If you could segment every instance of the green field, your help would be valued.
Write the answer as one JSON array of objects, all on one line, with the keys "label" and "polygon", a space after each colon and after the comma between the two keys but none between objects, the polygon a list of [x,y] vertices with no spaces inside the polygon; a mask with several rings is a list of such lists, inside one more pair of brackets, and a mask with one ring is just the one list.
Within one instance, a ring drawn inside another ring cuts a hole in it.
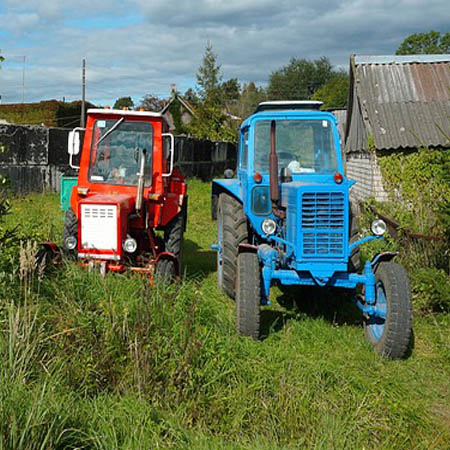
[{"label": "green field", "polygon": [[[236,335],[233,303],[216,288],[215,253],[209,247],[215,241],[216,227],[210,219],[210,184],[190,181],[188,229],[185,240],[184,280],[180,286],[151,286],[141,277],[109,274],[104,279],[71,263],[47,277],[31,271],[30,250],[14,242],[2,246],[0,258],[0,449],[58,449],[69,448],[110,449],[190,448],[199,449],[445,449],[450,448],[450,316],[444,315],[415,316],[415,347],[409,360],[387,362],[376,355],[365,341],[359,313],[349,300],[332,292],[303,291],[294,299],[274,290],[273,305],[263,310],[264,340],[257,342]],[[57,195],[34,195],[13,200],[12,213],[5,219],[8,227],[18,226],[18,234],[36,240],[61,240],[62,218]]]}]

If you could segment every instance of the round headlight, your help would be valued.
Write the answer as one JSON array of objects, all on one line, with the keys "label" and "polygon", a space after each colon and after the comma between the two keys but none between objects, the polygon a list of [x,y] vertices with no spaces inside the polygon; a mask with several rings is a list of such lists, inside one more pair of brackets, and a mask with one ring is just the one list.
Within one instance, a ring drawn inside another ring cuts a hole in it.
[{"label": "round headlight", "polygon": [[68,236],[65,240],[64,242],[66,249],[70,250],[74,250],[76,248],[77,244],[77,240],[75,236]]},{"label": "round headlight", "polygon": [[127,237],[123,244],[123,249],[128,253],[133,253],[136,251],[137,247],[137,243],[135,239],[131,237]]},{"label": "round headlight", "polygon": [[376,235],[379,236],[383,235],[386,232],[387,228],[386,224],[383,220],[379,219],[377,219],[372,222],[371,227],[372,232]]},{"label": "round headlight", "polygon": [[269,218],[265,219],[264,219],[262,223],[262,230],[265,235],[272,235],[276,230],[276,223],[273,219]]}]

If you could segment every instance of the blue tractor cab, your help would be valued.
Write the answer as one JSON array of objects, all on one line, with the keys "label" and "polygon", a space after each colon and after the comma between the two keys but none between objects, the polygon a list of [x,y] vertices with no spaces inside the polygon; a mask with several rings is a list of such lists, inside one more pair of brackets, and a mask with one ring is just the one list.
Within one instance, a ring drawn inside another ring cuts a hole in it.
[{"label": "blue tractor cab", "polygon": [[349,201],[349,189],[355,182],[346,178],[342,159],[336,118],[330,113],[320,110],[321,102],[282,101],[261,103],[253,115],[243,122],[240,129],[237,177],[214,180],[212,188],[212,218],[217,219],[218,239],[214,247],[217,251],[218,285],[231,297],[236,299],[236,325],[239,333],[256,338],[260,336],[260,306],[269,303],[270,289],[273,284],[296,286],[340,287],[355,291],[360,284],[364,293],[357,298],[357,303],[364,315],[366,337],[380,355],[393,358],[403,358],[408,351],[412,333],[412,312],[410,286],[405,268],[392,261],[395,254],[386,252],[378,255],[359,271],[358,245],[371,240],[380,239],[387,228],[383,221],[377,220],[371,225],[372,235],[359,239],[356,225]]}]

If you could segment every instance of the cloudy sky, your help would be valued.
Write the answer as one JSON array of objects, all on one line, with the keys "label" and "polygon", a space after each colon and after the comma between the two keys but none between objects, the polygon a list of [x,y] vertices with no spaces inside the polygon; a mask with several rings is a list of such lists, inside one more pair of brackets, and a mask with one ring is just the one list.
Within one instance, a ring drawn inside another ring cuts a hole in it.
[{"label": "cloudy sky", "polygon": [[6,58],[0,71],[0,93],[3,103],[22,102],[23,67],[25,67],[25,102],[55,99],[75,100],[81,98],[81,60],[86,58],[87,80],[87,99],[95,104],[113,104],[118,97],[130,95],[137,103],[147,92],[166,98],[173,82],[181,92],[195,85],[195,75],[208,40],[212,43],[225,78],[237,77],[241,82],[252,81],[264,86],[271,72],[288,63],[291,57],[311,59],[327,56],[335,66],[347,67],[350,53],[369,55],[393,54],[404,38],[413,33],[434,30],[444,32],[450,31],[450,3],[446,0],[173,0],[0,0],[0,53]]}]

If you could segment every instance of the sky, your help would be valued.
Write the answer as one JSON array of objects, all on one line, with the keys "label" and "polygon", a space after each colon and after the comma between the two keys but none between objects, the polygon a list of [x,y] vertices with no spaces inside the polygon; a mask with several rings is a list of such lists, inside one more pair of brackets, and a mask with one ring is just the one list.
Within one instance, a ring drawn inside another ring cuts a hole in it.
[{"label": "sky", "polygon": [[0,54],[6,58],[0,70],[0,93],[2,103],[31,102],[53,99],[71,101],[81,99],[81,60],[86,59],[86,99],[96,105],[113,105],[116,98],[130,95],[136,103],[147,93],[167,99],[173,82],[181,93],[196,85],[196,72],[201,63],[207,41],[211,42],[218,59],[224,79],[237,78],[241,83],[252,81],[259,85],[267,85],[270,73],[289,63],[292,57],[311,60],[326,56],[334,66],[348,68],[350,54],[365,55],[389,55],[394,53],[404,38],[413,33],[435,30],[444,33],[450,31],[450,4],[446,0],[162,0],[0,0]]}]

